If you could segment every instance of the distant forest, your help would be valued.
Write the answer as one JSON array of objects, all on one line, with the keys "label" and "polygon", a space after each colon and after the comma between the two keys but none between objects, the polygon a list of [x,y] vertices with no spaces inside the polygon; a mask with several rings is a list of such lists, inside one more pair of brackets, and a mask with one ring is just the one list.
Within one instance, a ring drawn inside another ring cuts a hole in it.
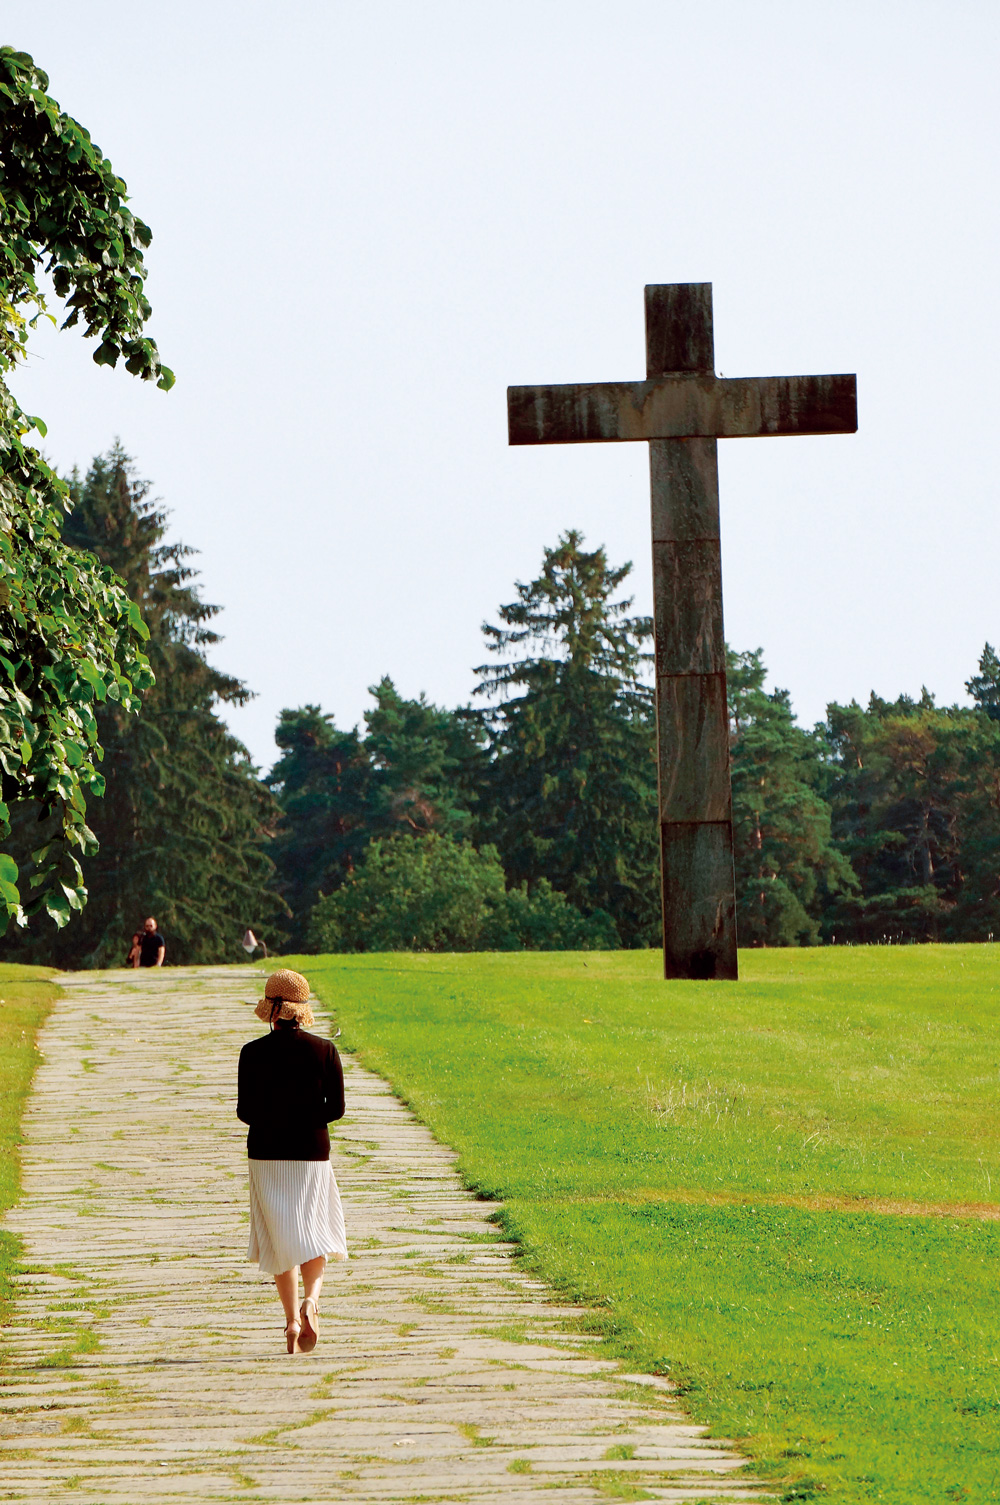
[{"label": "distant forest", "polygon": [[[108,703],[98,711],[107,793],[87,811],[101,850],[83,863],[90,901],[60,929],[43,912],[2,941],[4,958],[77,967],[122,964],[133,931],[148,913],[157,917],[175,964],[234,960],[248,925],[275,951],[395,949],[497,949],[659,945],[654,708],[650,683],[651,623],[621,593],[632,567],[613,564],[572,530],[545,552],[540,569],[484,627],[484,653],[469,705],[450,709],[402,696],[389,676],[375,684],[363,727],[343,728],[317,704],[282,711],[276,732],[279,759],[264,775],[220,718],[219,707],[248,699],[248,688],[208,664],[215,608],[202,602],[187,547],[164,543],[168,518],[119,446],[73,479],[66,539],[117,570],[146,618],[156,683],[137,718]],[[729,653],[729,700],[740,944],[746,947],[1000,938],[1000,659],[988,643],[966,687],[975,705],[938,707],[931,695],[828,706],[825,721],[810,730],[797,725],[786,691],[767,692],[762,650]],[[35,809],[15,806],[9,850],[26,863],[47,839]]]}]

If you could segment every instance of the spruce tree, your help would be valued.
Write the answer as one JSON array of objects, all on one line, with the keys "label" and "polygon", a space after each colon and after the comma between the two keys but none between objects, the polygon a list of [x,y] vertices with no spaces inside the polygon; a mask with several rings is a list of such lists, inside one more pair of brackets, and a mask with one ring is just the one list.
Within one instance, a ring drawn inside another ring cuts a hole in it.
[{"label": "spruce tree", "polygon": [[480,666],[477,693],[493,701],[481,714],[489,741],[490,761],[483,783],[477,837],[496,844],[511,884],[547,879],[587,916],[601,909],[612,916],[625,946],[656,944],[659,936],[655,731],[652,694],[648,681],[650,619],[628,615],[633,601],[615,599],[632,566],[610,567],[604,549],[584,550],[582,534],[572,529],[545,552],[541,574],[527,584],[516,583],[517,599],[499,608],[501,626],[483,625],[487,645],[498,661]]},{"label": "spruce tree", "polygon": [[[67,543],[93,554],[121,577],[149,627],[148,657],[156,678],[137,717],[110,702],[97,710],[106,792],[88,812],[100,850],[83,864],[89,897],[86,909],[58,934],[39,917],[21,943],[13,939],[6,951],[75,967],[119,964],[134,930],[152,913],[167,937],[169,962],[198,963],[237,959],[241,934],[248,925],[270,942],[280,938],[284,908],[273,889],[274,866],[266,852],[277,811],[244,749],[218,717],[218,703],[243,704],[250,694],[241,682],[213,668],[205,653],[220,640],[208,625],[219,609],[202,601],[188,560],[194,551],[180,543],[164,543],[168,514],[149,498],[150,483],[139,479],[129,458],[117,443],[107,455],[96,457],[84,480],[75,474],[70,485],[73,507],[63,528]],[[15,836],[29,849],[40,845],[36,807],[19,809]]]},{"label": "spruce tree", "polygon": [[365,747],[373,767],[371,831],[374,836],[431,833],[460,837],[469,835],[471,823],[469,801],[482,767],[481,737],[476,717],[432,705],[422,693],[416,700],[402,697],[388,676],[370,688],[376,706],[365,713]]}]

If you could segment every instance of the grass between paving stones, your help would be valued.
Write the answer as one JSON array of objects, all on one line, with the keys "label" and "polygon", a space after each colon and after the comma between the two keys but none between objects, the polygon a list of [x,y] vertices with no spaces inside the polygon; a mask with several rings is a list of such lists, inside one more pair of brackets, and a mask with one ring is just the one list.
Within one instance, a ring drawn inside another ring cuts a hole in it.
[{"label": "grass between paving stones", "polygon": [[390,1081],[441,1140],[456,1147],[467,1184],[505,1202],[503,1220],[530,1267],[594,1309],[593,1327],[630,1369],[671,1375],[693,1416],[740,1444],[787,1501],[1000,1501],[1000,1224],[981,1215],[1000,1212],[1000,952],[989,946],[806,949],[742,954],[740,984],[663,984],[656,953],[441,956],[397,955],[292,958],[334,1012],[348,1047]]},{"label": "grass between paving stones", "polygon": [[[47,1016],[60,990],[49,980],[54,974],[52,969],[12,964],[0,964],[0,1216],[13,1205],[19,1193],[19,1146],[22,1114],[39,1056],[36,1043],[37,1032]],[[13,1292],[13,1276],[20,1251],[20,1241],[10,1233],[0,1229],[0,1328],[8,1323]]]}]

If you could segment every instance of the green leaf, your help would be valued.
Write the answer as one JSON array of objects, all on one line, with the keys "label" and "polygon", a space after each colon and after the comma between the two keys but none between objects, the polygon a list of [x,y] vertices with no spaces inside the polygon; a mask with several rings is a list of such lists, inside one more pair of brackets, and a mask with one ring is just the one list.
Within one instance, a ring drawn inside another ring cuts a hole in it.
[{"label": "green leaf", "polygon": [[8,854],[0,854],[0,882],[5,882],[9,884],[16,884],[18,877],[18,868],[16,863],[12,857]]},{"label": "green leaf", "polygon": [[149,630],[142,617],[139,607],[133,601],[128,602],[128,617],[129,623],[133,629],[143,641],[149,640]]},{"label": "green leaf", "polygon": [[94,353],[93,359],[96,364],[101,365],[116,366],[120,353],[118,345],[110,340],[105,340]]},{"label": "green leaf", "polygon": [[85,659],[80,661],[78,668],[80,675],[92,688],[98,700],[103,702],[106,698],[106,688],[104,678],[91,661]]},{"label": "green leaf", "polygon": [[44,895],[44,906],[46,911],[53,920],[58,928],[63,928],[69,921],[71,917],[71,911],[69,903],[64,893],[60,892],[55,892]]}]

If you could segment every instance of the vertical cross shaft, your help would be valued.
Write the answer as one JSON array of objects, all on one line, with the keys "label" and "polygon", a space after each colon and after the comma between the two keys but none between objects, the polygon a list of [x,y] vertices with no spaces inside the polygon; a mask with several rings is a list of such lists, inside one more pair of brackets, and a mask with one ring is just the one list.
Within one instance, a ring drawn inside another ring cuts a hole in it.
[{"label": "vertical cross shaft", "polygon": [[665,976],[669,979],[737,979],[732,810],[722,604],[717,449],[717,437],[854,433],[857,428],[856,376],[847,374],[727,379],[715,377],[711,283],[646,286],[647,377],[645,381],[508,387],[508,428],[510,444],[646,441],[650,443],[658,764],[658,812],[661,852]]},{"label": "vertical cross shaft", "polygon": [[[663,907],[664,973],[666,978],[736,979],[738,975],[724,634],[723,630],[717,441],[714,437],[652,439],[650,447],[659,811]],[[714,375],[714,345],[711,283],[646,286],[647,379],[682,373]]]}]

